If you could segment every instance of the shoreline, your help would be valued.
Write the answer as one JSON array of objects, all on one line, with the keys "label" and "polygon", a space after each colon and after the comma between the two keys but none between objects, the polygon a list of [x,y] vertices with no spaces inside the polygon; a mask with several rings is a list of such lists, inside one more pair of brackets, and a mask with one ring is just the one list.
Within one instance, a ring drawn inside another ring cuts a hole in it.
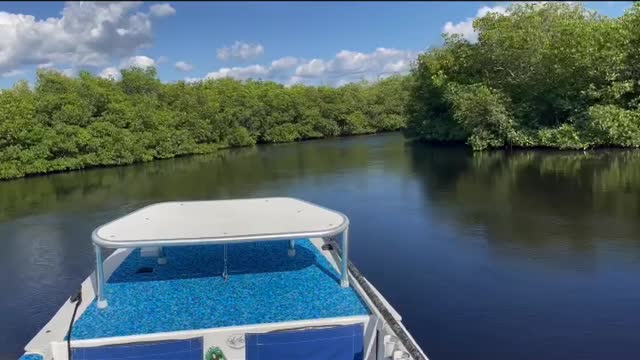
[{"label": "shoreline", "polygon": [[115,168],[125,167],[127,166],[154,162],[203,155],[209,155],[214,154],[222,150],[247,149],[265,146],[282,145],[334,139],[340,139],[380,135],[396,133],[402,133],[398,129],[396,131],[381,131],[373,133],[341,135],[328,137],[302,139],[294,141],[273,143],[265,142],[257,143],[253,145],[239,146],[222,145],[216,146],[218,144],[203,144],[204,147],[211,147],[210,151],[197,152],[178,154],[169,157],[155,158],[148,160],[143,160],[117,164],[102,164],[92,165],[75,168],[62,169],[40,172],[27,173],[21,176],[14,177],[0,178],[0,184],[16,180],[43,177],[51,175],[64,174],[89,170]]}]

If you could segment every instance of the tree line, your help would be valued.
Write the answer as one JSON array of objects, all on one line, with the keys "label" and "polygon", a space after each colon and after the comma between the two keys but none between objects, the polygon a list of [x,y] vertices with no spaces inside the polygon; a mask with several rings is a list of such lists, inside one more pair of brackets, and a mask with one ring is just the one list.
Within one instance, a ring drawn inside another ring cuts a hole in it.
[{"label": "tree line", "polygon": [[564,149],[582,149],[606,146],[640,147],[640,3],[636,3],[620,18],[608,18],[577,4],[557,3],[527,3],[510,5],[506,14],[490,13],[473,21],[478,40],[471,41],[458,35],[444,35],[444,44],[418,56],[408,76],[395,76],[372,83],[362,82],[339,87],[294,85],[289,87],[270,81],[213,79],[192,83],[161,83],[154,68],[133,68],[122,70],[120,80],[104,79],[83,71],[75,78],[49,70],[39,70],[34,88],[23,82],[0,92],[0,180],[28,175],[98,166],[118,165],[190,154],[208,153],[220,148],[372,133],[402,129],[410,137],[432,142],[468,143],[474,150],[510,147],[550,147]]},{"label": "tree line", "polygon": [[605,146],[640,147],[640,3],[636,3],[619,18],[610,18],[589,10],[581,5],[562,3],[529,4],[513,4],[505,14],[491,13],[474,21],[473,26],[477,34],[477,41],[470,41],[458,35],[445,35],[443,46],[420,55],[414,65],[406,111],[409,135],[426,141],[447,142],[466,142],[475,150],[516,146],[521,147],[539,146],[566,149],[581,149]]},{"label": "tree line", "polygon": [[38,71],[36,84],[32,90],[26,82],[19,82],[13,88],[0,92],[0,180],[28,175],[106,165],[118,165],[190,154],[208,153],[222,147],[249,146],[258,143],[276,143],[318,138],[372,133],[397,130],[405,126],[404,105],[406,99],[405,78],[396,76],[374,83],[360,82],[339,87],[294,85],[289,87],[270,81],[241,81],[230,79],[207,80],[194,83],[161,83],[154,68],[129,68],[121,71],[121,80],[103,79],[84,71],[74,78],[49,70]]}]

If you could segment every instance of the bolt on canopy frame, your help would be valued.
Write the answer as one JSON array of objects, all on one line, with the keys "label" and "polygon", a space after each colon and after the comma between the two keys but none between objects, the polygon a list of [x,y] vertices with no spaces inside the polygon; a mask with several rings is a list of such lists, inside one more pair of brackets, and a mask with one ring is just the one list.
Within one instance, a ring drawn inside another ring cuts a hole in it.
[{"label": "bolt on canopy frame", "polygon": [[167,202],[152,204],[99,227],[92,234],[96,258],[97,305],[100,309],[108,306],[104,291],[105,282],[103,265],[102,248],[132,248],[224,244],[224,277],[228,277],[226,249],[227,244],[261,241],[290,240],[289,255],[295,254],[293,238],[327,237],[342,234],[341,287],[348,287],[348,234],[349,220],[345,215],[309,202],[293,198],[259,198],[249,199],[202,201]]}]

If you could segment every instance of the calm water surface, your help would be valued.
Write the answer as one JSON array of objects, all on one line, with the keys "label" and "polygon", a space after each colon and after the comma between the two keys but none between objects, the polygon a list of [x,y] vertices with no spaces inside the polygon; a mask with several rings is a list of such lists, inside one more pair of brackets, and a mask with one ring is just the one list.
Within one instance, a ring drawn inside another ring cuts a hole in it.
[{"label": "calm water surface", "polygon": [[175,159],[125,167],[101,169],[0,182],[0,331],[0,359],[16,359],[25,344],[49,319],[94,268],[90,232],[101,223],[152,202],[181,199],[214,199],[261,196],[295,196],[347,213],[352,223],[352,260],[401,313],[408,328],[432,359],[640,359],[640,311],[640,152],[616,150],[586,153],[525,151],[511,153],[497,152],[474,155],[464,149],[408,145],[399,134],[391,134],[232,150],[213,155]]}]

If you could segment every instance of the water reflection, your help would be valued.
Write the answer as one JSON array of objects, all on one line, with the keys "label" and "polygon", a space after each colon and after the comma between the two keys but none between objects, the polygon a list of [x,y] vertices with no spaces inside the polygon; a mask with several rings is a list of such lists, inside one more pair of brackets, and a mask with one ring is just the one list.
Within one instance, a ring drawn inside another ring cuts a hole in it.
[{"label": "water reflection", "polygon": [[640,213],[640,152],[632,150],[614,150],[585,152],[531,151],[470,153],[464,149],[415,145],[410,150],[412,168],[425,189],[426,201],[440,210],[434,213],[440,223],[446,223],[461,235],[483,237],[494,252],[532,257],[532,249],[541,255],[551,251],[554,255],[551,260],[566,265],[566,253],[580,253],[585,256],[602,248],[602,241],[624,242],[636,258],[640,258],[640,224],[638,220]]},{"label": "water reflection", "polygon": [[93,268],[93,256],[89,235],[96,226],[148,203],[171,200],[239,198],[257,196],[298,196],[333,207],[332,198],[345,199],[351,190],[377,186],[375,181],[384,181],[385,172],[397,172],[406,165],[402,136],[390,135],[339,139],[221,151],[215,154],[172,159],[123,167],[94,169],[0,182],[0,241],[4,247],[0,255],[0,272],[6,275],[0,279],[0,318],[4,319],[0,328],[0,359],[16,358],[27,341],[42,327]]},{"label": "water reflection", "polygon": [[157,201],[265,196],[297,196],[346,213],[351,218],[352,260],[403,316],[404,322],[432,359],[489,358],[493,359],[638,358],[637,311],[640,295],[637,279],[640,268],[640,151],[555,152],[545,151],[490,152],[474,154],[461,147],[435,147],[406,143],[400,134],[390,134],[223,151],[212,155],[181,158],[123,167],[98,169],[0,182],[0,273],[0,336],[0,359],[16,359],[24,344],[42,327],[93,268],[93,257],[89,234],[97,226],[132,209]]},{"label": "water reflection", "polygon": [[[95,169],[0,182],[0,222],[50,211],[82,211],[112,208],[125,202],[131,207],[136,207],[143,202],[183,199],[223,198],[237,196],[246,196],[267,186],[277,189],[286,183],[299,183],[310,179],[320,182],[335,174],[352,173],[369,166],[371,161],[377,158],[405,157],[401,146],[388,147],[389,138],[372,136],[367,139],[337,139],[326,141],[312,141],[301,144],[289,144],[229,150],[210,155],[171,159],[124,167]],[[398,167],[399,161],[383,161],[383,170],[392,170]],[[403,143],[402,137],[394,136],[394,143]]]}]

